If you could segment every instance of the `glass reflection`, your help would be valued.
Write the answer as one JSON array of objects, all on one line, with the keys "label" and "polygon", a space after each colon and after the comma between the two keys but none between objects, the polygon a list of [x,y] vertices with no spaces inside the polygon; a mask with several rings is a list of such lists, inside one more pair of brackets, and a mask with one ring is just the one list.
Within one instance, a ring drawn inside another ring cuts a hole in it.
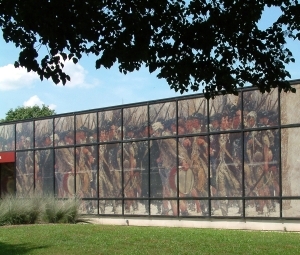
[{"label": "glass reflection", "polygon": [[33,160],[33,152],[31,151],[26,151],[24,152],[18,152],[16,155],[16,187],[17,195],[26,197],[27,196],[33,194],[34,188],[34,180],[33,175],[34,177],[33,165],[34,167]]},{"label": "glass reflection", "polygon": [[76,185],[76,190],[78,195],[83,198],[96,198],[97,196],[97,163],[96,159],[97,157],[96,155],[97,151],[96,146],[84,146],[80,147],[76,147],[76,179],[79,178],[80,180],[80,185],[78,188]]},{"label": "glass reflection", "polygon": [[122,130],[121,125],[121,109],[117,109],[117,110],[106,111],[98,113],[98,120],[99,136],[100,138],[100,133],[101,131],[105,131],[106,138],[105,142],[108,141],[112,141],[121,140],[122,136],[121,134]]},{"label": "glass reflection", "polygon": [[[207,102],[205,98],[193,98],[195,99],[181,100],[178,103],[178,123],[182,124],[185,128],[185,130],[184,134],[201,133],[208,131],[207,130]],[[175,128],[176,126],[176,121],[175,123]]]},{"label": "glass reflection", "polygon": [[23,123],[17,123],[16,126],[16,133],[17,131],[16,138],[17,142],[16,147],[17,150],[29,149],[33,148],[33,122],[27,122]]},{"label": "glass reflection", "polygon": [[146,105],[144,106],[135,107],[129,108],[125,108],[123,111],[123,139],[141,138],[145,135],[148,137],[148,134],[141,134],[141,132],[145,125],[148,125],[148,116],[147,107]]},{"label": "glass reflection", "polygon": [[[214,135],[210,136],[210,146],[211,144],[210,153],[210,169],[211,196],[220,197],[237,197],[242,195],[242,169],[241,164],[242,160],[241,137],[239,133],[229,133],[225,134]],[[228,201],[224,200],[220,200],[219,205],[223,216],[227,216],[229,211],[228,205]],[[239,212],[242,213],[242,205],[239,201]]]},{"label": "glass reflection", "polygon": [[[154,132],[152,134],[153,137],[164,136],[169,136],[175,134],[176,134],[176,102],[167,102],[159,104],[154,104],[149,106],[150,122],[150,124]],[[161,129],[161,132],[157,132],[158,129]]]},{"label": "glass reflection", "polygon": [[230,95],[220,96],[210,100],[209,103],[210,107],[209,111],[210,119],[209,127],[211,132],[216,132],[222,130],[234,130],[241,129],[241,94],[238,96]]},{"label": "glass reflection", "polygon": [[3,151],[14,151],[15,149],[15,125],[3,125],[5,126],[0,126],[0,152]]},{"label": "glass reflection", "polygon": [[[274,126],[278,125],[278,89],[273,89],[270,93],[266,93],[262,94],[261,92],[257,90],[253,91],[249,91],[243,92],[243,101],[244,107],[243,111],[244,121],[244,128],[252,128],[263,127]],[[254,119],[254,123],[248,121],[250,117]]]},{"label": "glass reflection", "polygon": [[88,114],[76,115],[76,144],[82,144],[93,143],[97,142],[97,113],[92,113]]},{"label": "glass reflection", "polygon": [[65,117],[55,118],[55,123],[54,121],[55,129],[54,134],[55,140],[54,138],[55,142],[54,145],[57,146],[71,145],[74,144],[74,116],[67,116]]},{"label": "glass reflection", "polygon": [[60,198],[68,197],[72,197],[75,193],[75,189],[74,184],[75,184],[74,175],[75,171],[74,160],[74,149],[72,148],[63,148],[61,149],[56,149],[55,152],[55,181],[56,195]]},{"label": "glass reflection", "polygon": [[53,151],[49,149],[45,150],[41,150],[35,151],[35,179],[36,191],[42,194],[42,193],[47,195],[52,194],[54,193],[53,166]]}]

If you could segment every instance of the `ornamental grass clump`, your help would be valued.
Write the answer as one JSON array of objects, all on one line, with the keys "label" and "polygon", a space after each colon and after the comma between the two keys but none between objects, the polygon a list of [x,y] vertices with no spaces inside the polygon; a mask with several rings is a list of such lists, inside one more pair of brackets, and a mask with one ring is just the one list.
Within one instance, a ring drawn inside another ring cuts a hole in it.
[{"label": "ornamental grass clump", "polygon": [[10,195],[6,195],[0,202],[0,226],[3,225],[31,224],[40,223],[76,223],[79,216],[79,212],[80,200],[76,197],[68,199],[58,199],[53,196],[44,196],[34,195],[29,198],[23,198],[17,197]]},{"label": "ornamental grass clump", "polygon": [[53,197],[49,196],[45,198],[43,206],[42,215],[42,221],[46,222],[47,223],[76,223],[78,219],[79,213],[78,214],[80,203],[79,199],[75,197],[70,199],[57,199]]},{"label": "ornamental grass clump", "polygon": [[10,195],[6,195],[0,202],[0,225],[5,225],[28,224],[33,224],[37,222],[39,218],[40,212],[40,205],[36,200],[32,199],[18,198],[14,196]]}]

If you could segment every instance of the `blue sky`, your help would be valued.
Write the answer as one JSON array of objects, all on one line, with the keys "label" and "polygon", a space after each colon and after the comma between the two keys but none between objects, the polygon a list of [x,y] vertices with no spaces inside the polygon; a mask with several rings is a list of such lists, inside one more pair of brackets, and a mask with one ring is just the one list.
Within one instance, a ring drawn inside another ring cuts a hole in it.
[{"label": "blue sky", "polygon": [[[70,62],[65,63],[65,70],[71,77],[71,82],[64,86],[60,85],[56,85],[49,80],[41,82],[36,74],[30,73],[23,69],[17,69],[13,67],[13,63],[18,57],[18,51],[13,44],[6,44],[1,35],[0,42],[0,103],[0,119],[4,118],[7,111],[18,106],[48,105],[58,113],[64,113],[118,105],[172,97],[179,96],[182,94],[172,91],[166,81],[156,77],[155,73],[150,74],[146,68],[124,75],[119,72],[117,66],[114,66],[109,70],[104,69],[96,70],[95,65],[96,58],[92,56],[85,56],[75,65]],[[288,46],[295,56],[296,63],[288,66],[287,69],[290,73],[293,79],[300,79],[300,42],[289,41]],[[266,11],[260,24],[262,28],[268,27],[279,13],[277,9],[271,8]],[[190,92],[184,95],[194,93]]]}]

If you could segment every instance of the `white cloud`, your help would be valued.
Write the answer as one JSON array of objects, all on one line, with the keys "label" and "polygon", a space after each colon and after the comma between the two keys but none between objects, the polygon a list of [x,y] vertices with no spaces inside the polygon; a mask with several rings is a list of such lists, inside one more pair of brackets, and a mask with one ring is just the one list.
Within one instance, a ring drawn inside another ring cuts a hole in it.
[{"label": "white cloud", "polygon": [[[76,88],[80,87],[81,88],[92,88],[98,85],[100,80],[94,79],[90,82],[91,81],[87,81],[88,71],[85,70],[79,63],[75,64],[74,64],[72,60],[67,60],[64,62],[64,66],[63,71],[70,76],[71,80],[69,81],[64,85],[65,87]],[[63,84],[59,82],[58,86],[63,86]]]},{"label": "white cloud", "polygon": [[[31,107],[36,105],[41,107],[43,104],[46,105],[37,95],[35,95],[33,96],[23,103],[24,106],[27,107]],[[56,105],[52,104],[50,104],[49,107],[52,111],[53,110],[56,108]]]},{"label": "white cloud", "polygon": [[26,87],[31,87],[33,82],[39,79],[38,75],[32,72],[26,72],[28,71],[24,68],[15,68],[12,64],[8,64],[8,65],[1,67],[0,68],[0,90],[5,91],[11,90],[15,90]]}]

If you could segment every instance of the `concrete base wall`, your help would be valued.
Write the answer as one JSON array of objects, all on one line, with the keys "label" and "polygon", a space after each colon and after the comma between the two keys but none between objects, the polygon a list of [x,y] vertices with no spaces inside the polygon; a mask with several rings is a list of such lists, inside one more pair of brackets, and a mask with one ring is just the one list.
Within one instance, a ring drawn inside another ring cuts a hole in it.
[{"label": "concrete base wall", "polygon": [[147,226],[170,227],[176,227],[199,228],[226,229],[245,230],[277,231],[295,231],[300,232],[300,221],[288,220],[276,220],[272,221],[252,220],[220,219],[200,220],[202,219],[165,219],[163,218],[159,219],[157,218],[153,219],[149,218],[147,219],[127,217],[118,218],[96,217],[86,218],[87,221],[94,224],[111,225],[118,225],[141,226]]}]

